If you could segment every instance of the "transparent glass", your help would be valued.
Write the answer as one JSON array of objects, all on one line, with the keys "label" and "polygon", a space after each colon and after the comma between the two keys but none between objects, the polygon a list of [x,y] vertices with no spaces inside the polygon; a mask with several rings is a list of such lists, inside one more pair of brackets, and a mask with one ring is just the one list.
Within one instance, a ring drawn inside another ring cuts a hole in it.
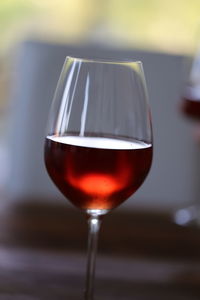
[{"label": "transparent glass", "polygon": [[109,212],[131,196],[142,184],[150,169],[152,158],[152,134],[151,117],[143,68],[141,62],[95,60],[67,57],[60,76],[50,112],[45,147],[45,161],[47,170],[52,180],[67,199],[86,214],[89,225],[88,258],[86,281],[85,300],[92,300],[94,283],[95,263],[98,235],[101,221],[104,215]]}]

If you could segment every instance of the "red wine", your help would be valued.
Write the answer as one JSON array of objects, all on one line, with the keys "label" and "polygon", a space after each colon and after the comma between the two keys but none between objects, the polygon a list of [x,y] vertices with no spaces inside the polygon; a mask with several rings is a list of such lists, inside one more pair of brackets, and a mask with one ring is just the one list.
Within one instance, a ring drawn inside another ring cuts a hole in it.
[{"label": "red wine", "polygon": [[186,89],[181,105],[181,109],[184,114],[188,117],[193,119],[200,120],[200,89],[195,87],[196,86],[188,86]]},{"label": "red wine", "polygon": [[60,190],[73,204],[82,209],[102,209],[109,210],[115,207],[125,200],[137,190],[144,180],[150,168],[152,159],[152,145],[139,141],[129,141],[100,137],[60,136],[50,136],[46,138],[45,149],[45,159],[46,167],[51,178]]}]

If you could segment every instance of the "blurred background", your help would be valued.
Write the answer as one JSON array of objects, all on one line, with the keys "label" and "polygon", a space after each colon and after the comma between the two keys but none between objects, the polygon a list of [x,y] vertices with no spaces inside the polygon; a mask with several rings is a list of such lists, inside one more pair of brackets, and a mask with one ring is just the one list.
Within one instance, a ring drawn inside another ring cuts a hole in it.
[{"label": "blurred background", "polygon": [[128,201],[122,207],[135,207],[153,210],[168,210],[172,211],[182,206],[191,204],[199,198],[199,185],[197,179],[200,173],[198,148],[190,132],[188,123],[179,112],[178,105],[185,79],[188,74],[190,59],[198,48],[200,37],[200,21],[199,17],[200,5],[198,0],[185,1],[181,0],[174,1],[154,0],[145,1],[129,0],[64,0],[1,0],[0,5],[0,131],[1,140],[0,155],[1,164],[0,185],[10,199],[35,198],[48,199],[63,198],[49,180],[43,165],[43,149],[44,129],[48,111],[59,75],[65,56],[70,55],[81,56],[129,58],[143,60],[153,117],[155,150],[153,167],[149,176],[145,183],[135,196],[135,201]]},{"label": "blurred background", "polygon": [[1,55],[5,55],[9,49],[13,48],[20,41],[29,37],[53,42],[80,43],[91,41],[118,47],[135,48],[171,53],[186,54],[192,53],[199,37],[199,12],[200,6],[199,1],[195,0],[188,1],[180,0],[174,1],[155,0],[144,1],[130,0],[121,1],[117,0],[100,1],[96,0],[60,0],[56,1],[38,0],[2,0],[0,5],[1,39]]},{"label": "blurred background", "polygon": [[[194,124],[182,115],[180,108],[180,103],[192,60],[200,44],[200,0],[194,0],[70,0],[0,0],[0,7],[0,244],[0,290],[5,291],[4,300],[9,292],[19,293],[18,298],[14,295],[14,299],[27,299],[24,295],[35,295],[37,299],[80,299],[85,257],[81,256],[86,247],[86,223],[77,210],[70,209],[70,205],[57,190],[48,177],[43,163],[43,148],[48,111],[65,57],[70,56],[114,58],[141,60],[144,66],[153,118],[154,140],[154,158],[151,171],[146,181],[136,194],[106,219],[100,243],[100,253],[105,256],[99,260],[99,280],[98,290],[103,299],[117,299],[121,294],[121,299],[164,299],[199,299],[200,271],[199,258],[200,248],[199,227],[180,227],[171,220],[177,209],[190,206],[197,217],[199,224],[200,174],[200,153],[199,138],[195,140],[193,133]],[[187,210],[179,218],[179,224],[186,224],[188,219]],[[53,252],[33,252],[37,250],[59,250],[59,256]],[[67,253],[66,257],[61,255],[62,249]],[[80,294],[73,298],[74,293]]]}]

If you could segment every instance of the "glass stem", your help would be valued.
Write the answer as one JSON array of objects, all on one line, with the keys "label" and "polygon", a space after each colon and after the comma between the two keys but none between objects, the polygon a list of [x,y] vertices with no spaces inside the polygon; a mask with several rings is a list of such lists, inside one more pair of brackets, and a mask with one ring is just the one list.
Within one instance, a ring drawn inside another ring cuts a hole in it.
[{"label": "glass stem", "polygon": [[88,223],[89,227],[88,244],[88,256],[87,261],[86,280],[85,299],[86,300],[93,300],[94,288],[95,267],[96,254],[97,250],[98,239],[98,235],[101,223],[101,221],[98,214],[92,214],[89,216]]}]

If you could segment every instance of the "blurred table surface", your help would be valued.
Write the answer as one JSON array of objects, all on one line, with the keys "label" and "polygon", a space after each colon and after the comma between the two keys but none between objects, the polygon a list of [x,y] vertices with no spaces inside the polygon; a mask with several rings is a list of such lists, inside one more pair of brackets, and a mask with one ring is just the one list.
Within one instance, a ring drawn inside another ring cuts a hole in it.
[{"label": "blurred table surface", "polygon": [[[118,299],[129,300],[170,299],[193,300],[200,299],[200,228],[194,226],[182,227],[173,223],[169,215],[165,214],[144,212],[128,212],[118,209],[105,218],[100,235],[97,265],[95,295],[96,300]],[[11,209],[1,212],[0,225],[0,299],[30,300],[35,299],[78,299],[83,299],[87,238],[87,224],[82,214],[75,209],[69,207],[43,204],[35,201],[28,204],[21,204]]]}]

